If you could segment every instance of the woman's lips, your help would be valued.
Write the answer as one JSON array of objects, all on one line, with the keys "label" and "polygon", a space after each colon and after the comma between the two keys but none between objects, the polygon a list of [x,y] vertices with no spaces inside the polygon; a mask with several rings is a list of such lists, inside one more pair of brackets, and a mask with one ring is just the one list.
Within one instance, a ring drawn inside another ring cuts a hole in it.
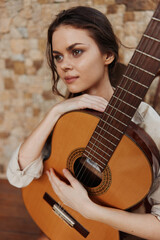
[{"label": "woman's lips", "polygon": [[77,80],[78,76],[69,76],[71,77],[66,77],[64,78],[66,83],[68,84],[72,83]]}]

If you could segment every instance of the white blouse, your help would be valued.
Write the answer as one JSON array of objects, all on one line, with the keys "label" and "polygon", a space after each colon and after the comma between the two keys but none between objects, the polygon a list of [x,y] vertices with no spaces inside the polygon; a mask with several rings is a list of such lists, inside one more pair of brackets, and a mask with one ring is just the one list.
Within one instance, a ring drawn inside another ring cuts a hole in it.
[{"label": "white blouse", "polygon": [[[10,183],[11,184],[19,188],[24,187],[30,184],[33,179],[37,179],[42,175],[43,169],[43,161],[42,157],[40,157],[34,161],[29,164],[25,169],[21,170],[18,163],[18,156],[20,145],[13,154],[8,166],[7,171],[7,177]],[[132,120],[134,122],[137,124],[147,132],[152,138],[156,144],[160,152],[160,117],[153,108],[146,103],[142,102],[139,107]],[[148,200],[152,207],[151,209],[151,213],[157,217],[160,221],[160,166],[156,162],[154,163],[153,164],[153,172],[154,180],[150,191],[148,195]],[[160,163],[160,158],[159,161]]]}]

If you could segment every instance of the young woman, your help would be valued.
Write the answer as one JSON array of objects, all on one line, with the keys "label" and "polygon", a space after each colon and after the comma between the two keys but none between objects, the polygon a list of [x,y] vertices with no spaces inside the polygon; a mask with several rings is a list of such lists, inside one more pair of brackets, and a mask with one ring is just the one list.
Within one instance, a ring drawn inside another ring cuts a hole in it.
[{"label": "young woman", "polygon": [[[95,9],[87,7],[75,7],[59,13],[48,29],[48,43],[47,47],[48,61],[53,74],[53,91],[59,94],[57,88],[57,84],[60,78],[63,80],[67,87],[71,97],[57,104],[52,108],[41,122],[25,141],[21,144],[13,155],[8,167],[7,174],[10,183],[18,187],[23,187],[29,184],[33,179],[41,176],[43,169],[43,158],[46,158],[47,146],[46,142],[55,124],[61,116],[69,111],[88,108],[103,112],[105,109],[114,91],[113,88],[112,75],[118,56],[118,45],[110,23],[104,15]],[[63,173],[70,183],[70,186],[61,181],[55,174],[53,169],[47,171],[48,178],[55,192],[64,204],[76,210],[86,218],[102,222],[107,224],[121,231],[147,239],[160,240],[160,172],[158,162],[153,165],[154,177],[154,183],[148,196],[148,200],[152,206],[151,213],[147,214],[134,213],[102,206],[95,204],[89,197],[85,189],[71,174],[67,169],[63,169]],[[160,118],[156,112],[148,105],[142,102],[132,120],[140,126],[145,129],[154,140],[160,150],[160,138],[157,129],[160,129]]]}]

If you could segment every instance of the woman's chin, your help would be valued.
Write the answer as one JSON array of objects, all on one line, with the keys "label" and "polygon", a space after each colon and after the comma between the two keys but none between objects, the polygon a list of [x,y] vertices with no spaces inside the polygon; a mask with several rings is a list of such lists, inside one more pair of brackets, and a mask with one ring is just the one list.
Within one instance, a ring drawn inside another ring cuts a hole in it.
[{"label": "woman's chin", "polygon": [[72,88],[68,88],[69,92],[73,94],[77,94],[83,91],[80,89]]}]

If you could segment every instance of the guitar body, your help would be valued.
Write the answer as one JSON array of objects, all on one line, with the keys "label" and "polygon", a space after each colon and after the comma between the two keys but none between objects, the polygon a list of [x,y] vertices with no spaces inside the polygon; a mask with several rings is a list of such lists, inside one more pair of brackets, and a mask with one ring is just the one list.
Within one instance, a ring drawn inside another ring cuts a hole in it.
[{"label": "guitar body", "polygon": [[[64,180],[62,176],[62,168],[68,168],[75,176],[75,166],[81,168],[80,159],[84,150],[90,139],[99,121],[99,118],[88,113],[75,111],[66,114],[61,117],[53,130],[51,155],[44,163],[44,173],[40,179],[34,181],[22,190],[24,202],[28,211],[34,220],[44,233],[52,240],[62,240],[66,239],[71,240],[80,240],[85,238],[81,234],[67,224],[58,216],[54,212],[49,205],[43,198],[46,191],[55,201],[59,202],[58,198],[52,189],[48,179],[45,173],[49,168],[54,168],[59,177]],[[124,209],[128,209],[141,201],[147,195],[152,183],[152,171],[150,162],[147,156],[135,142],[128,136],[124,135],[118,146],[114,152],[106,168],[102,173],[100,183],[93,184],[94,178],[91,182],[91,187],[88,181],[86,181],[86,188],[90,196],[93,201],[104,206],[109,206]],[[65,206],[63,206],[68,213],[72,216],[85,228],[89,231],[88,240],[111,240],[119,240],[119,232],[105,224],[86,219],[73,210]],[[85,177],[90,179],[89,173],[84,171]],[[85,166],[87,170],[91,167],[89,164]]]}]

